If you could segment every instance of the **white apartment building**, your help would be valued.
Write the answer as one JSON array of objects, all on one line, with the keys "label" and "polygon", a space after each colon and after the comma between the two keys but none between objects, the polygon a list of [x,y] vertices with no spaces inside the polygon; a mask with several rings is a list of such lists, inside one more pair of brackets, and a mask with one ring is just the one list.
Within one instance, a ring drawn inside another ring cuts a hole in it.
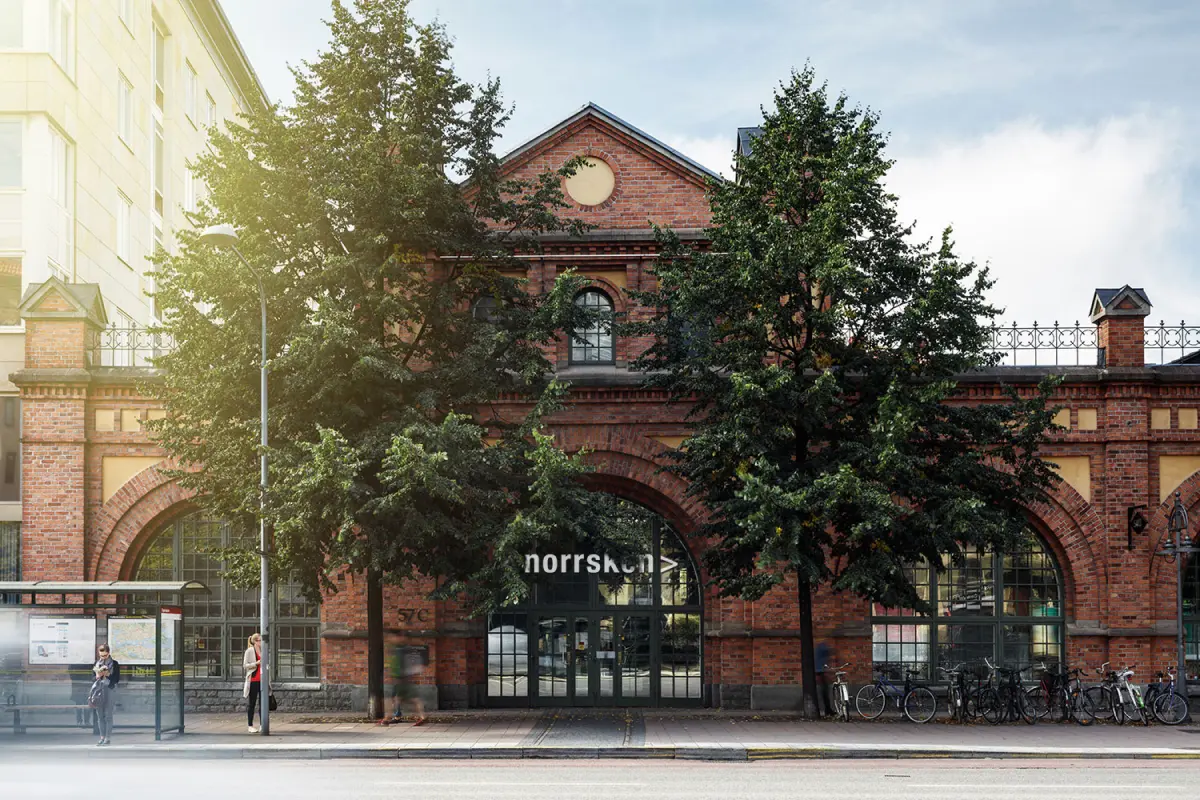
[{"label": "white apartment building", "polygon": [[20,402],[8,375],[22,367],[24,340],[17,308],[27,287],[55,275],[69,283],[98,284],[111,325],[143,327],[155,319],[152,266],[147,259],[156,247],[173,248],[174,231],[191,225],[186,216],[205,191],[186,166],[205,146],[209,129],[245,110],[269,102],[218,0],[0,0],[0,580],[4,579],[5,527],[20,520]]}]

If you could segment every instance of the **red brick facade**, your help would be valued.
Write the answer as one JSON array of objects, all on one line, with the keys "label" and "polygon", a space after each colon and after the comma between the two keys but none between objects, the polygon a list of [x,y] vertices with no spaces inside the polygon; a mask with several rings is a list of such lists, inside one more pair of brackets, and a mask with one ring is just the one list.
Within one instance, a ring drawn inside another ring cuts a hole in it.
[{"label": "red brick facade", "polygon": [[[1165,533],[1167,507],[1176,485],[1195,520],[1200,518],[1200,472],[1187,470],[1193,456],[1200,467],[1200,368],[1157,369],[1142,366],[1142,316],[1125,307],[1112,316],[1093,308],[1106,368],[1072,368],[1058,393],[1067,428],[1045,451],[1071,475],[1048,502],[1028,510],[1061,567],[1067,660],[1073,663],[1119,662],[1158,668],[1174,659],[1175,569],[1151,555]],[[131,577],[142,548],[166,523],[193,510],[188,496],[153,465],[118,487],[104,487],[104,457],[163,455],[136,424],[154,405],[135,390],[129,370],[92,368],[87,343],[97,327],[96,315],[52,281],[41,304],[26,302],[26,368],[16,375],[23,403],[23,578],[106,580]],[[655,253],[650,222],[696,233],[710,222],[702,172],[690,162],[591,106],[513,155],[508,165],[516,175],[531,175],[581,153],[606,160],[617,178],[610,200],[574,212],[597,227],[581,240],[548,239],[545,253],[527,261],[531,291],[540,291],[563,269],[577,268],[613,297],[617,311],[635,319],[646,311],[630,306],[627,291],[647,287]],[[663,394],[639,388],[623,368],[647,343],[618,340],[615,367],[570,366],[565,336],[553,356],[574,386],[571,407],[552,421],[556,438],[566,450],[590,449],[591,485],[645,505],[670,522],[697,555],[704,544],[687,538],[705,513],[679,479],[659,471],[665,453],[685,435],[681,408],[666,405]],[[786,707],[802,674],[793,586],[783,585],[757,603],[717,597],[705,590],[703,613],[703,664],[706,703]],[[425,585],[388,588],[385,598],[388,629],[429,647],[432,667],[422,680],[436,688],[443,707],[484,704],[486,626],[452,604],[427,601]],[[321,672],[325,684],[359,686],[366,682],[365,599],[361,578],[347,574],[322,609]],[[868,605],[858,598],[827,593],[817,595],[817,637],[836,642],[837,658],[855,663],[852,680],[867,679],[873,648]],[[1049,369],[998,369],[964,384],[964,403],[1000,401],[1000,382],[1030,386]],[[1146,505],[1149,528],[1128,542],[1127,508]],[[1085,303],[1089,286],[1073,302]]]}]

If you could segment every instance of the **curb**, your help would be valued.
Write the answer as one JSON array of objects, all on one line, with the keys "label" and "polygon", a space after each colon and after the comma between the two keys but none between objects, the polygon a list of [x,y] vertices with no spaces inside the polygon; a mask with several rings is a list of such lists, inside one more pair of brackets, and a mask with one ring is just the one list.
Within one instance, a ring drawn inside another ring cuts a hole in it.
[{"label": "curb", "polygon": [[104,749],[79,745],[9,748],[0,750],[0,759],[36,755],[78,755],[88,758],[110,758],[249,759],[282,760],[387,759],[408,760],[516,760],[539,759],[568,760],[595,759],[664,759],[718,762],[748,762],[778,760],[892,759],[998,759],[1053,760],[1133,759],[1142,760],[1200,760],[1200,750],[1091,748],[1086,749],[952,748],[818,745],[776,748],[738,747],[613,747],[593,748],[561,747],[460,747],[399,748],[385,745],[371,746],[327,744],[300,745],[189,745],[167,744],[115,746]]}]

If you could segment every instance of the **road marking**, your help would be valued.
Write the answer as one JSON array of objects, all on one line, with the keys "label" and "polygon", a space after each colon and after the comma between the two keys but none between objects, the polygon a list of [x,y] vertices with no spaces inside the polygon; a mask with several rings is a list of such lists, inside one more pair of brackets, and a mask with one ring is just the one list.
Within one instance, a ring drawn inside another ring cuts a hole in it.
[{"label": "road marking", "polygon": [[964,783],[960,784],[906,784],[906,788],[976,789],[985,787],[992,790],[1083,790],[1120,791],[1139,790],[1146,791],[1169,790],[1184,790],[1190,788],[1183,785],[1157,785],[1145,784],[1123,785],[1107,785],[1085,784],[1074,785],[1066,784],[998,784]]},{"label": "road marking", "polygon": [[488,781],[460,782],[408,781],[402,782],[377,782],[375,786],[403,786],[410,787],[414,786],[435,787],[545,787],[579,787],[594,788],[598,786],[609,787],[644,787],[648,784],[640,783],[613,783],[608,781],[579,783],[547,782],[502,782]]}]

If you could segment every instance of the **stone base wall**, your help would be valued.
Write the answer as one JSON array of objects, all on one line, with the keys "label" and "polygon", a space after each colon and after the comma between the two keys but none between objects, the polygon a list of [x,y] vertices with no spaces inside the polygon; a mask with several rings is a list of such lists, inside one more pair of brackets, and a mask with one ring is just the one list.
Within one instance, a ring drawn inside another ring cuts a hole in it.
[{"label": "stone base wall", "polygon": [[[304,685],[286,684],[273,690],[280,713],[365,710],[366,688],[349,685],[322,684],[312,686]],[[243,695],[243,684],[230,682],[209,684],[193,683],[186,688],[186,711],[206,713],[244,712],[247,703]]]}]

